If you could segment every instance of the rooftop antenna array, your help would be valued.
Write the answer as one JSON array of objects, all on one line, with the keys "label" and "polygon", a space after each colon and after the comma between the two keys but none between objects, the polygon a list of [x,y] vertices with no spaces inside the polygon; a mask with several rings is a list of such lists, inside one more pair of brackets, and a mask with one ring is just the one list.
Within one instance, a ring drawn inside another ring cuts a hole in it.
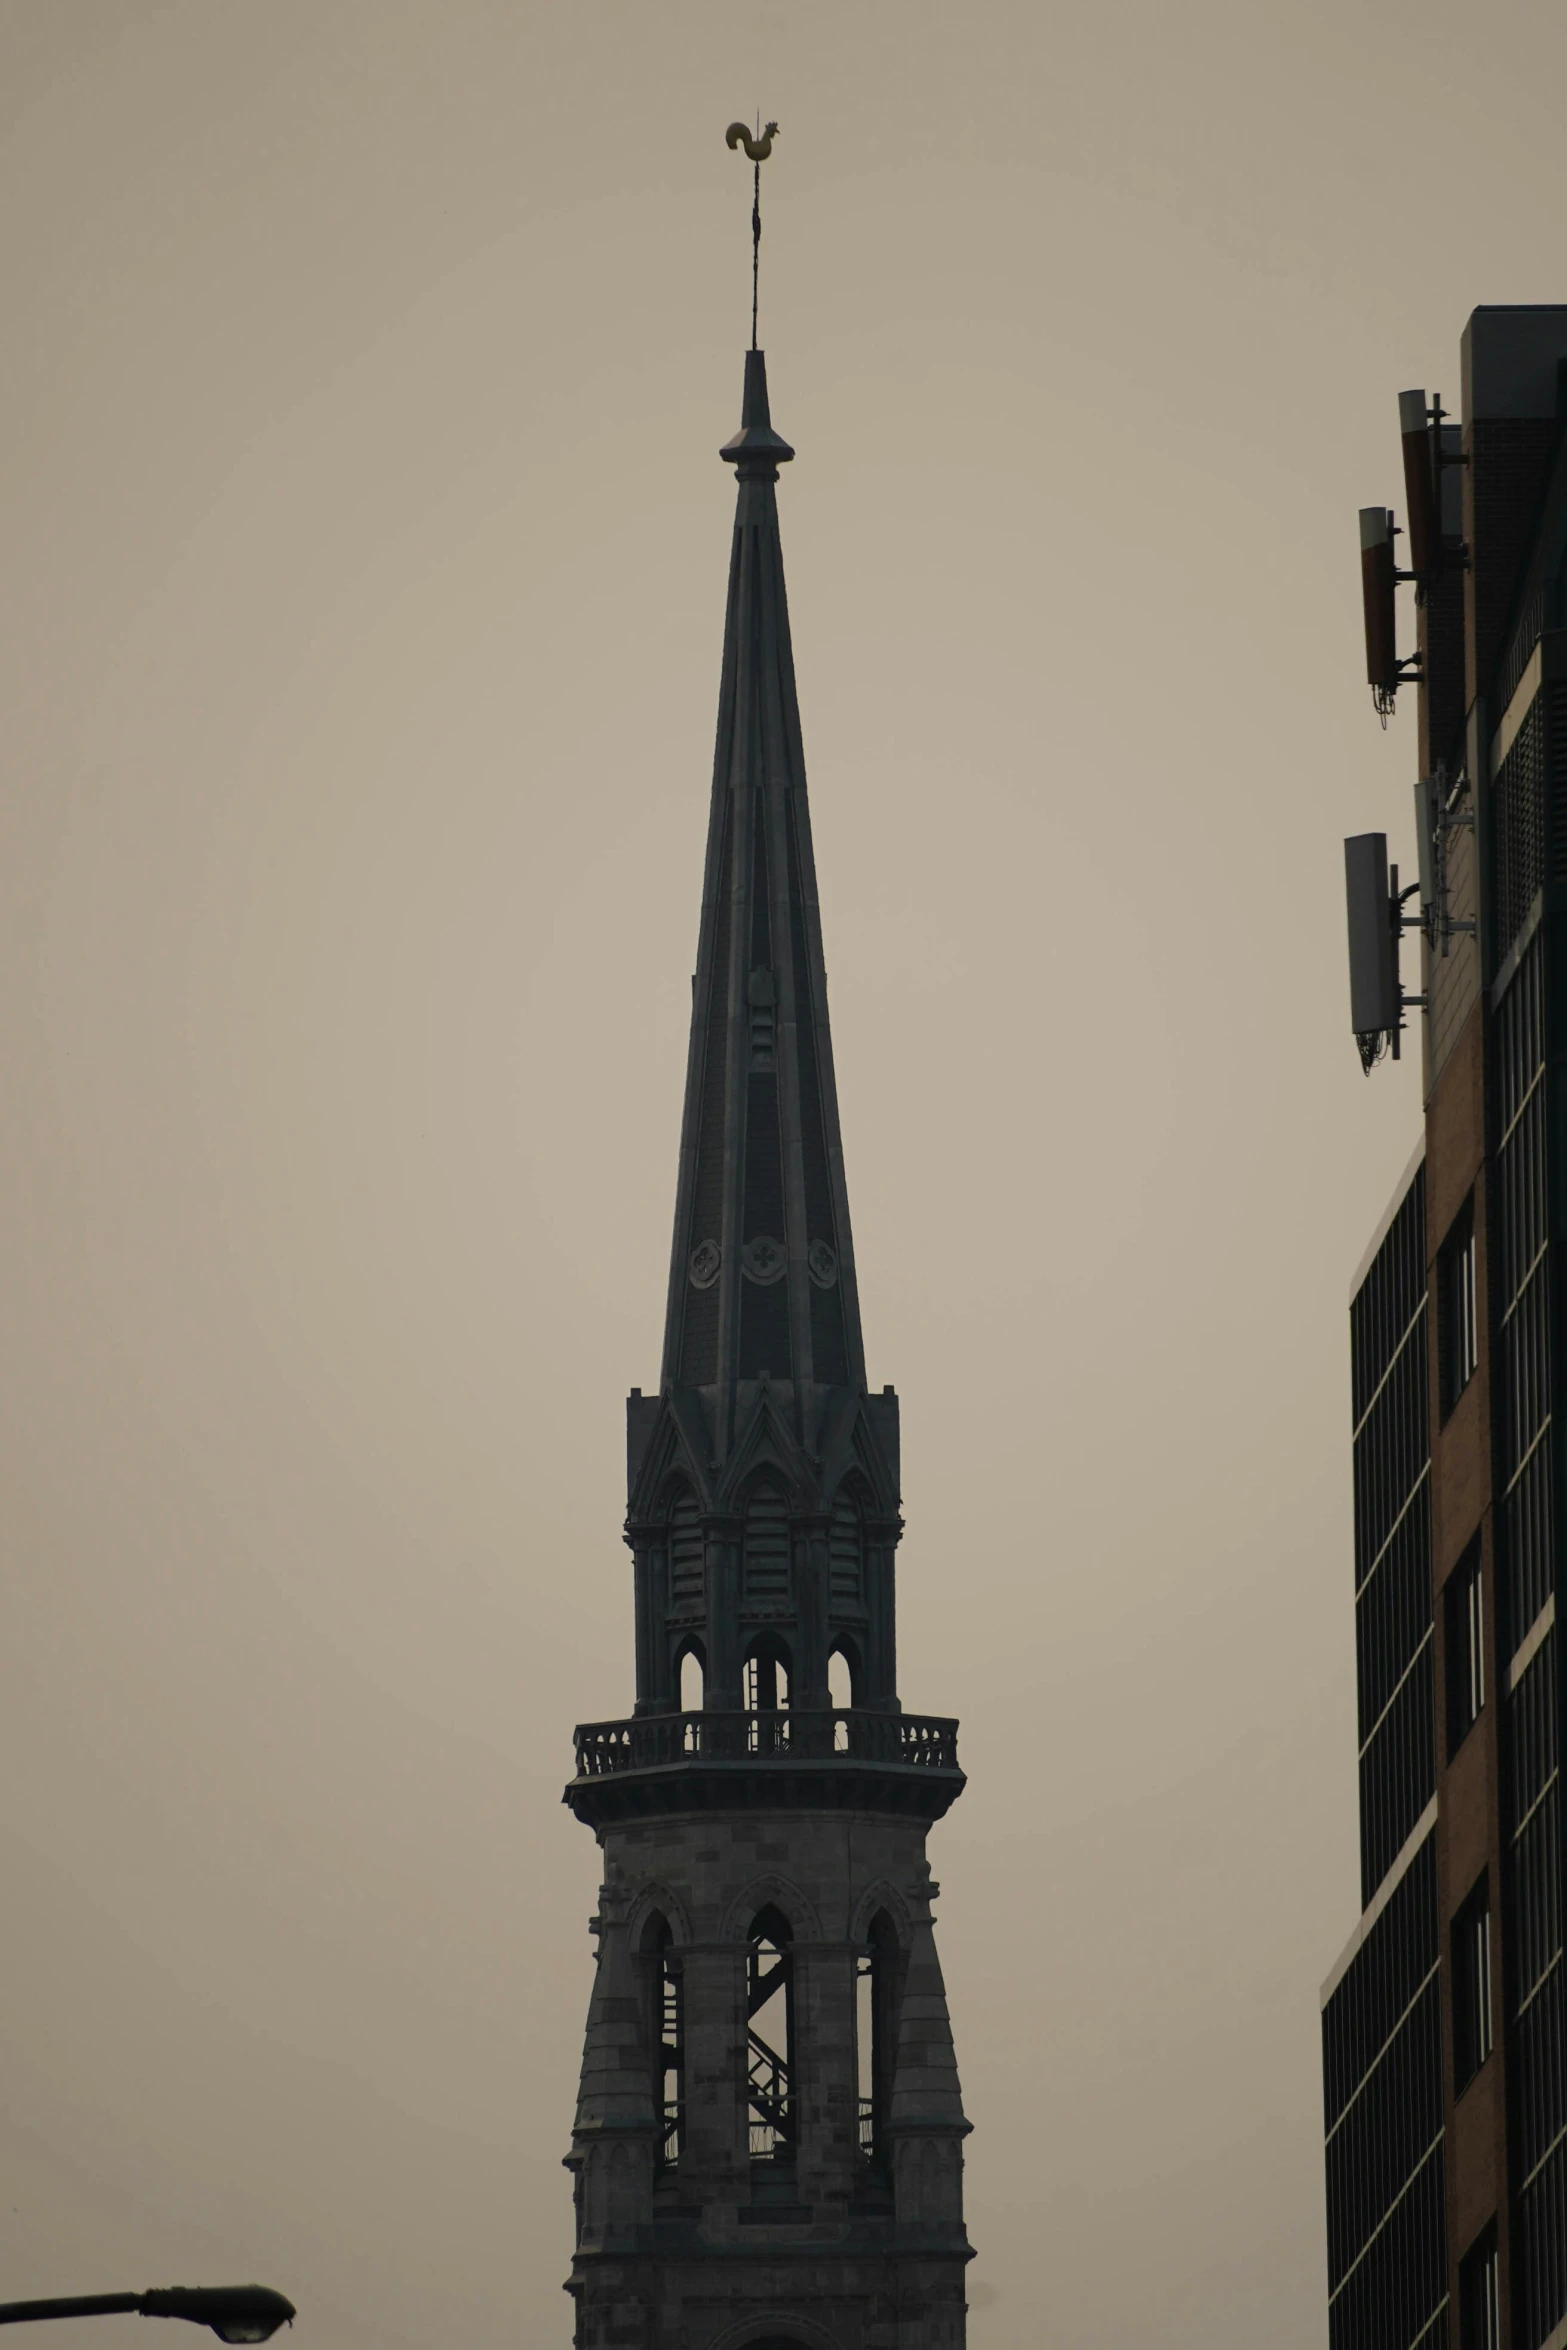
[{"label": "rooftop antenna array", "polygon": [[1447,414],[1437,394],[1429,408],[1423,388],[1399,394],[1400,433],[1407,506],[1410,568],[1399,568],[1395,560],[1394,540],[1401,535],[1393,510],[1382,506],[1363,507],[1359,513],[1362,591],[1368,680],[1377,712],[1385,728],[1399,685],[1423,678],[1419,654],[1399,658],[1396,647],[1396,585],[1413,582],[1418,605],[1450,562],[1467,563],[1468,549],[1460,542],[1449,545],[1441,528],[1443,468],[1467,462],[1461,453],[1448,448],[1443,429]]},{"label": "rooftop antenna array", "polygon": [[[1409,928],[1423,931],[1431,952],[1447,956],[1454,936],[1475,931],[1474,920],[1453,918],[1448,907],[1448,843],[1453,832],[1474,827],[1465,774],[1452,779],[1441,765],[1415,786],[1419,881],[1401,889],[1397,866],[1388,864],[1386,833],[1367,833],[1344,841],[1352,1024],[1363,1068],[1368,1072],[1386,1052],[1398,1060],[1405,1012],[1428,1004],[1426,995],[1404,993],[1400,973],[1401,936]],[[1385,729],[1401,684],[1426,682],[1419,653],[1401,657],[1397,653],[1396,587],[1412,582],[1418,607],[1449,565],[1467,565],[1469,549],[1443,531],[1443,470],[1467,462],[1444,432],[1445,413],[1438,394],[1429,406],[1423,388],[1399,394],[1399,417],[1411,567],[1399,568],[1393,543],[1400,533],[1392,508],[1362,507],[1359,525],[1367,677],[1380,721]],[[1404,910],[1418,896],[1419,913]]]}]

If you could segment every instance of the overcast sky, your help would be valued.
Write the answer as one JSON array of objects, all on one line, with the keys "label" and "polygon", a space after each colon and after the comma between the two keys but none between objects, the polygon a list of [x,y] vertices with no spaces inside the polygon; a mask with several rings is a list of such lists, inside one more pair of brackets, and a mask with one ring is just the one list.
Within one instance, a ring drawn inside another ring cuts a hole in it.
[{"label": "overcast sky", "polygon": [[560,1804],[575,1722],[630,1710],[622,1397],[656,1383],[734,482],[715,451],[737,422],[749,296],[748,171],[721,140],[732,115],[774,115],[761,302],[776,422],[800,452],[780,487],[870,1375],[903,1396],[902,1694],[911,1708],[960,1715],[968,1793],[931,1842],[966,2103],[975,2350],[1317,2350],[1326,2332],[1317,1989],[1357,1917],[1346,1291],[1419,1130],[1418,1063],[1362,1077],[1348,1031],[1340,838],[1373,826],[1412,864],[1413,711],[1378,729],[1362,674],[1355,508],[1401,497],[1395,394],[1415,383],[1458,401],[1458,336],[1473,304],[1561,299],[1560,6],[859,0],[0,0],[1,573],[0,1194],[4,1992],[0,2273],[7,2296],[261,2277],[300,2303],[300,2350],[570,2341],[568,2136],[590,1975],[596,1851]]}]

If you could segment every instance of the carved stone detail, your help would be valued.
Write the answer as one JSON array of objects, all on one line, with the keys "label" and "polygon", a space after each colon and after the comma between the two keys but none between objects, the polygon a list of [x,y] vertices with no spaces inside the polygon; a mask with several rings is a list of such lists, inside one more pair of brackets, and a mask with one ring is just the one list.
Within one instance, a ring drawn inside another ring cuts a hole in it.
[{"label": "carved stone detail", "polygon": [[709,1289],[718,1278],[722,1262],[722,1253],[719,1243],[711,1239],[706,1239],[698,1244],[691,1254],[688,1267],[689,1276],[692,1286],[700,1290]]},{"label": "carved stone detail", "polygon": [[745,1276],[760,1285],[771,1285],[783,1277],[787,1269],[787,1259],[783,1243],[769,1235],[759,1235],[744,1244],[742,1252],[742,1269]]}]

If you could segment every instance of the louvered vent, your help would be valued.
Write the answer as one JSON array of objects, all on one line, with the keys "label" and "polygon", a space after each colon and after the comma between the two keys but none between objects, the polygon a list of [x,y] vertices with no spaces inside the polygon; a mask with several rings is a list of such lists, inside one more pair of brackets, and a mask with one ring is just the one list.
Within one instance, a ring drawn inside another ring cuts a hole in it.
[{"label": "louvered vent", "polygon": [[859,1515],[852,1500],[841,1495],[834,1506],[830,1531],[831,1601],[834,1611],[858,1609],[862,1598],[862,1539]]},{"label": "louvered vent", "polygon": [[789,1522],[785,1497],[773,1487],[763,1486],[753,1494],[746,1511],[744,1538],[744,1576],[745,1600],[748,1607],[786,1607],[790,1597]]},{"label": "louvered vent", "polygon": [[704,1599],[704,1547],[702,1530],[695,1501],[688,1495],[677,1504],[671,1516],[669,1535],[670,1591],[672,1608],[688,1612],[701,1609]]}]

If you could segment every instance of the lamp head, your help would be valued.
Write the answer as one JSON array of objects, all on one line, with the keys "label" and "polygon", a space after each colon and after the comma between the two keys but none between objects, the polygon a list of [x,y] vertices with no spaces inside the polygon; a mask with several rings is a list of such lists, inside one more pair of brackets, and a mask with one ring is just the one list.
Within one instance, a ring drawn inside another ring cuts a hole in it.
[{"label": "lamp head", "polygon": [[172,2288],[150,2291],[141,2298],[141,2314],[174,2317],[209,2327],[221,2341],[231,2344],[260,2344],[270,2339],[285,2323],[291,2324],[296,2313],[294,2305],[278,2292],[256,2285],[210,2288]]}]

